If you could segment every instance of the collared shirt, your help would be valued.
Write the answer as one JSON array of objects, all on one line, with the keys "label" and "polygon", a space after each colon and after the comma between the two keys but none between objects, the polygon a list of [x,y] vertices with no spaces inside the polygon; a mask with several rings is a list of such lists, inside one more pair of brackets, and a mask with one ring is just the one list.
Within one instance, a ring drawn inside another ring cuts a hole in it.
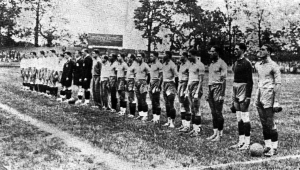
[{"label": "collared shirt", "polygon": [[227,75],[227,65],[220,57],[216,62],[212,62],[209,67],[209,78],[208,85],[218,84],[222,84],[224,82]]},{"label": "collared shirt", "polygon": [[34,58],[30,58],[29,62],[30,60],[29,64],[31,68],[34,68]]},{"label": "collared shirt", "polygon": [[110,68],[109,66],[110,72],[110,74],[108,75],[113,76],[117,76],[116,71],[117,71],[118,63],[116,60],[114,63],[110,63]]},{"label": "collared shirt", "polygon": [[38,60],[35,56],[32,60],[32,67],[35,68],[37,67],[37,64]]},{"label": "collared shirt", "polygon": [[159,73],[163,72],[162,71],[162,67],[163,67],[161,63],[157,60],[156,60],[154,64],[153,62],[150,68],[150,75],[152,80],[155,79],[159,79]]},{"label": "collared shirt", "polygon": [[49,56],[45,57],[43,61],[44,61],[44,68],[48,69],[49,67],[49,57],[47,57]]},{"label": "collared shirt", "polygon": [[63,71],[63,69],[65,64],[68,60],[64,58],[60,59],[62,60],[58,60],[58,63],[56,69],[55,67],[55,71]]},{"label": "collared shirt", "polygon": [[42,69],[45,68],[45,57],[43,56],[40,57],[41,61],[40,66]]},{"label": "collared shirt", "polygon": [[137,80],[142,79],[146,80],[145,79],[147,78],[147,74],[150,72],[150,68],[149,68],[148,64],[147,64],[144,62],[140,63],[142,64],[137,63],[136,66],[135,72],[136,74],[136,78]]},{"label": "collared shirt", "polygon": [[97,57],[96,60],[93,56],[92,58],[93,60],[92,75],[97,76],[99,76],[101,73],[101,61],[100,57]]},{"label": "collared shirt", "polygon": [[37,60],[38,59],[34,57],[34,58],[31,59],[31,67],[34,68],[36,67]]},{"label": "collared shirt", "polygon": [[135,76],[135,70],[137,66],[137,62],[134,61],[131,66],[129,66],[127,70],[127,74],[126,77],[129,78],[134,78]]},{"label": "collared shirt", "polygon": [[[57,71],[58,71],[57,68],[57,67],[59,63],[59,57],[55,56],[52,58],[52,63],[51,61],[52,65],[52,70]],[[68,60],[64,58],[65,62],[66,61]]]},{"label": "collared shirt", "polygon": [[267,62],[265,62],[261,61],[255,64],[255,67],[258,73],[258,87],[261,88],[274,88],[276,84],[281,84],[281,74],[279,66],[273,61],[270,59],[268,59]]},{"label": "collared shirt", "polygon": [[53,62],[54,58],[55,57],[50,56],[52,57],[48,57],[48,68],[49,70],[53,70],[55,66],[56,67],[58,65],[54,65],[54,60]]},{"label": "collared shirt", "polygon": [[173,61],[171,60],[168,62],[163,63],[163,81],[166,82],[174,81],[174,78],[177,77],[178,77],[177,67]]},{"label": "collared shirt", "polygon": [[40,70],[42,67],[42,58],[40,57],[36,59],[36,63],[37,61],[36,65],[36,69]]},{"label": "collared shirt", "polygon": [[187,81],[189,77],[189,68],[191,64],[190,61],[186,60],[185,63],[181,63],[180,65],[179,72],[179,81]]},{"label": "collared shirt", "polygon": [[32,68],[33,65],[32,62],[33,61],[32,58],[28,58],[28,67]]},{"label": "collared shirt", "polygon": [[125,62],[121,62],[123,63],[118,62],[117,71],[117,77],[125,77],[126,76],[125,73],[128,69],[128,66]]},{"label": "collared shirt", "polygon": [[189,79],[189,84],[194,81],[198,81],[200,80],[199,76],[202,75],[206,74],[205,73],[205,68],[204,64],[200,61],[196,61],[196,63],[190,63],[190,65],[188,69],[189,74],[188,81]]},{"label": "collared shirt", "polygon": [[110,63],[111,62],[107,61],[104,63],[102,62],[101,77],[102,81],[104,79],[102,78],[106,78],[110,77]]}]

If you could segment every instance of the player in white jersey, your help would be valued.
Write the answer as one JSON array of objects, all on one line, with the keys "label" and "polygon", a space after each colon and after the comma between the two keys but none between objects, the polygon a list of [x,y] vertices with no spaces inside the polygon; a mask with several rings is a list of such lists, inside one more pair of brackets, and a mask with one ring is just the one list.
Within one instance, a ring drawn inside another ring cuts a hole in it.
[{"label": "player in white jersey", "polygon": [[[64,57],[64,56],[65,55],[61,54],[56,68],[55,68],[57,73],[59,82],[61,83],[61,79],[63,71],[64,66],[67,61]],[[63,101],[66,97],[66,88],[63,87],[63,84],[61,84],[62,86],[62,88],[60,92],[60,97],[56,100],[59,101]],[[57,87],[59,86],[57,83]]]},{"label": "player in white jersey", "polygon": [[36,70],[35,66],[36,58],[36,52],[31,52],[31,59],[29,60],[30,62],[29,61],[30,71],[30,90],[34,92],[35,88],[36,89],[35,85],[36,79]]},{"label": "player in white jersey", "polygon": [[154,52],[150,57],[151,62],[150,73],[151,80],[150,81],[149,95],[151,100],[152,106],[153,119],[151,121],[155,123],[158,123],[160,118],[161,113],[160,100],[161,89],[162,79],[162,67],[163,67],[158,57],[159,56],[157,52]]},{"label": "player in white jersey", "polygon": [[[199,132],[201,131],[201,117],[202,115],[200,109],[200,100],[203,94],[203,79],[205,71],[205,67],[203,63],[201,61],[197,61],[196,59],[197,51],[193,50],[189,51],[189,56],[190,66],[188,69],[189,74],[188,79],[188,86],[185,94],[188,96],[189,100],[190,110],[192,118],[191,121],[192,119],[193,130],[189,133],[191,137],[195,137],[199,136]],[[186,127],[190,127],[190,122],[188,121],[187,120]]]},{"label": "player in white jersey", "polygon": [[36,88],[38,89],[36,89],[38,93],[41,93],[42,75],[42,71],[41,73],[42,69],[42,60],[41,55],[37,55],[37,57],[35,61],[36,62],[35,65],[37,71],[36,76]]},{"label": "player in white jersey", "polygon": [[46,92],[45,85],[47,72],[45,59],[46,59],[45,53],[46,52],[42,51],[40,53],[41,64],[40,62],[41,67],[40,65],[41,69],[41,79],[40,90],[42,94],[45,94]]},{"label": "player in white jersey", "polygon": [[127,93],[129,104],[129,109],[130,113],[128,115],[129,118],[133,118],[135,115],[136,110],[136,106],[135,89],[135,70],[137,66],[136,59],[134,55],[132,54],[129,58],[128,63],[128,67],[129,65],[127,72],[126,78],[127,84]]},{"label": "player in white jersey", "polygon": [[191,65],[190,61],[188,59],[188,54],[187,52],[183,52],[181,60],[181,62],[179,70],[179,86],[177,90],[178,92],[178,96],[180,104],[180,108],[182,124],[178,129],[181,132],[188,132],[190,128],[191,115],[190,111],[188,95],[185,95],[185,91],[186,91],[188,87],[189,69],[189,68]]},{"label": "player in white jersey", "polygon": [[25,55],[22,59],[21,57],[20,66],[21,71],[22,83],[22,90],[25,90],[26,86],[25,87],[26,79],[26,72],[25,74],[26,69],[25,66],[26,62],[25,59],[26,61]]},{"label": "player in white jersey", "polygon": [[109,85],[110,69],[110,64],[108,56],[104,56],[102,60],[101,77],[101,100],[103,105],[103,109],[106,110],[110,110],[109,95],[110,83]]},{"label": "player in white jersey", "polygon": [[121,54],[122,55],[118,55],[118,59],[117,74],[117,88],[119,100],[120,108],[119,114],[121,115],[125,115],[127,106],[126,95],[125,97],[126,86],[126,82],[125,77],[126,79],[126,73],[128,69],[128,65],[127,64],[124,60],[125,59],[125,55]]},{"label": "player in white jersey", "polygon": [[53,70],[52,76],[53,78],[53,84],[51,88],[50,93],[52,96],[57,97],[58,90],[58,86],[60,79],[60,75],[58,71],[57,72],[57,67],[59,63],[60,58],[59,56],[55,54],[52,60]]},{"label": "player in white jersey", "polygon": [[29,90],[30,86],[30,78],[29,61],[28,63],[29,58],[29,54],[26,54],[24,60],[24,67],[25,81],[25,90]]}]

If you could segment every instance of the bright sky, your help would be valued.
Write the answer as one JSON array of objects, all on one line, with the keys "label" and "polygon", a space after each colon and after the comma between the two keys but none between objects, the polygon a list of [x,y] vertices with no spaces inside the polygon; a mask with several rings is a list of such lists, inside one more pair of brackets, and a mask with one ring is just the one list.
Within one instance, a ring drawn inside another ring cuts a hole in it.
[{"label": "bright sky", "polygon": [[[134,28],[133,15],[134,17],[134,10],[140,3],[136,0],[65,0],[58,2],[61,4],[62,10],[63,15],[70,21],[70,24],[66,26],[72,33],[76,35],[79,33],[90,33],[113,34],[119,34],[123,35],[124,47],[125,48],[142,49],[146,49],[146,41],[141,38],[141,33]],[[214,8],[218,7],[218,6],[222,8],[224,0],[205,0],[208,8]],[[202,3],[206,3],[203,0],[198,0]]]}]

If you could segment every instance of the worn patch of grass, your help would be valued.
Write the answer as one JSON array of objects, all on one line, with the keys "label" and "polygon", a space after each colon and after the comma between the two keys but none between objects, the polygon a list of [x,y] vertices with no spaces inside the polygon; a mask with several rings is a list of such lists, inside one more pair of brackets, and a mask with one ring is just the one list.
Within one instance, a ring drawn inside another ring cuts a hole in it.
[{"label": "worn patch of grass", "polygon": [[[181,167],[187,167],[204,166],[241,161],[247,161],[257,159],[250,157],[248,153],[234,150],[229,150],[228,147],[234,144],[237,139],[237,125],[235,115],[229,112],[231,94],[232,80],[228,80],[226,92],[226,98],[224,108],[225,123],[224,136],[221,142],[217,143],[210,143],[204,139],[212,133],[211,127],[212,125],[210,111],[207,104],[203,99],[201,100],[203,117],[203,126],[204,130],[201,137],[197,138],[192,138],[182,135],[175,130],[173,130],[149,123],[145,124],[138,121],[122,117],[118,117],[113,114],[85,107],[70,106],[66,104],[59,104],[53,99],[46,98],[30,92],[24,92],[20,90],[20,80],[17,72],[7,68],[7,70],[0,72],[1,81],[0,84],[0,102],[15,108],[21,112],[56,126],[77,136],[87,139],[96,146],[108,151],[112,152],[129,161],[136,163],[154,167],[164,166]],[[283,75],[283,87],[281,100],[285,110],[275,116],[278,121],[278,127],[280,144],[279,156],[294,154],[299,154],[300,149],[298,145],[300,140],[299,123],[299,107],[300,102],[298,98],[300,91],[298,88],[300,83],[293,79],[295,76],[300,78],[298,75]],[[251,106],[252,136],[251,143],[255,142],[262,143],[263,141],[261,125],[255,107]],[[204,92],[207,92],[207,74],[206,77]],[[176,125],[179,126],[180,122],[179,116],[177,116]],[[167,119],[162,116],[163,123]],[[257,165],[258,168],[263,165]],[[253,98],[255,92],[254,87]],[[247,169],[247,165],[243,168]]]}]

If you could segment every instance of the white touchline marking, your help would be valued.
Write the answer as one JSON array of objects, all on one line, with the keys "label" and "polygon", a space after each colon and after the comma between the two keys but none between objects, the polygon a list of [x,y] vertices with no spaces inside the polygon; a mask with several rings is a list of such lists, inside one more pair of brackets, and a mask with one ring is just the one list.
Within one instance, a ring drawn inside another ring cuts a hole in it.
[{"label": "white touchline marking", "polygon": [[82,154],[87,155],[91,155],[95,156],[95,158],[94,162],[97,163],[102,163],[104,162],[110,169],[121,170],[131,170],[138,169],[136,170],[145,169],[152,169],[154,168],[145,167],[141,167],[137,166],[132,163],[126,162],[122,160],[116,156],[110,153],[105,153],[101,150],[98,148],[92,146],[88,141],[84,141],[84,139],[81,139],[61,130],[60,129],[50,125],[26,115],[20,113],[16,110],[4,104],[0,103],[0,108],[1,108],[11,114],[16,116],[19,119],[27,122],[35,126],[44,131],[52,134],[51,136],[60,138],[61,139],[70,147],[74,147],[80,149]]},{"label": "white touchline marking", "polygon": [[[244,165],[260,163],[265,162],[272,161],[276,161],[288,159],[295,159],[300,158],[300,155],[286,155],[288,156],[277,157],[262,159],[248,161],[242,162],[235,162],[224,164],[220,164],[209,166],[204,166],[200,168],[200,169],[219,168],[222,168],[230,166],[240,165]],[[199,168],[193,168],[193,170],[195,169],[199,169]]]}]

